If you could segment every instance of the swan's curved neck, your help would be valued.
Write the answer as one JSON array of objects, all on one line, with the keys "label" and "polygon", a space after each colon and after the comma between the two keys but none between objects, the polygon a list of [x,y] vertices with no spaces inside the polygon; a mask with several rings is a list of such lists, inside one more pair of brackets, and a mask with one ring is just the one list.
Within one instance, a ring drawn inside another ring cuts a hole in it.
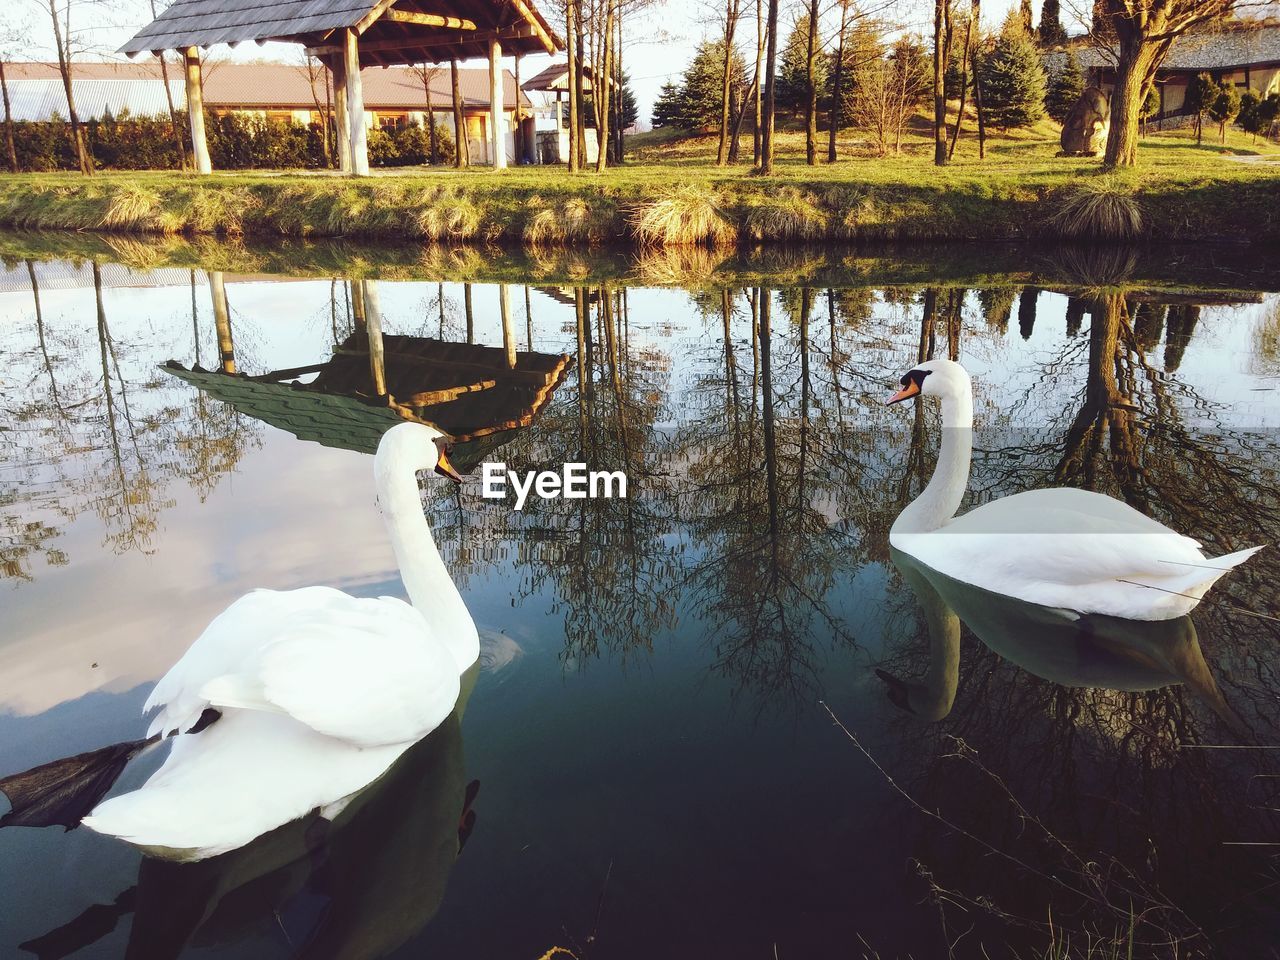
[{"label": "swan's curved neck", "polygon": [[942,439],[935,470],[926,488],[899,516],[892,526],[891,534],[929,532],[940,528],[952,519],[962,500],[968,484],[972,449],[973,406],[971,389],[945,395],[942,400]]},{"label": "swan's curved neck", "polygon": [[385,458],[380,456],[376,464],[378,498],[403,582],[413,606],[424,615],[454,656],[462,671],[474,663],[478,654],[478,640],[474,623],[439,553],[424,513],[417,483],[415,463],[393,452]]}]

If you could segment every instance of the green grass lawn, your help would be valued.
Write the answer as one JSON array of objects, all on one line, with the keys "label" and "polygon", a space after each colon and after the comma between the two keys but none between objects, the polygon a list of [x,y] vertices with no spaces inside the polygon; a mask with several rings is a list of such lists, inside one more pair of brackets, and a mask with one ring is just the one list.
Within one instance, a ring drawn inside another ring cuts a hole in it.
[{"label": "green grass lawn", "polygon": [[[629,138],[627,163],[600,173],[570,174],[562,168],[397,168],[357,181],[327,172],[268,171],[222,172],[203,178],[176,172],[102,172],[89,179],[68,172],[0,176],[0,224],[12,227],[158,232],[408,237],[436,240],[577,244],[617,241],[678,242],[987,238],[1081,235],[1050,222],[1055,203],[1075,191],[1099,192],[1136,210],[1142,226],[1136,233],[1169,239],[1268,240],[1280,237],[1280,147],[1230,130],[1223,145],[1212,130],[1200,146],[1186,130],[1151,135],[1141,142],[1137,168],[1101,176],[1098,159],[1059,157],[1055,123],[988,137],[986,159],[979,160],[971,129],[963,136],[951,165],[934,167],[929,124],[920,116],[908,131],[900,156],[876,157],[853,134],[841,137],[837,163],[806,166],[802,133],[779,130],[775,174],[764,179],[747,163],[721,168],[714,166],[715,138],[654,131]],[[742,137],[743,155],[750,160],[751,138]]]}]

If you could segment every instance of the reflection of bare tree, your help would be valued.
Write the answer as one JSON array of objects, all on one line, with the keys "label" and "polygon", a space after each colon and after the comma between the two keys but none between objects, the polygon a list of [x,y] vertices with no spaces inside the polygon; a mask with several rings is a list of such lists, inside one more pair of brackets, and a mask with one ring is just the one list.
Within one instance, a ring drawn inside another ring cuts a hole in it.
[{"label": "reflection of bare tree", "polygon": [[[204,498],[222,475],[232,470],[255,435],[252,426],[227,408],[185,388],[172,389],[154,375],[155,358],[145,348],[115,334],[100,263],[88,263],[93,303],[85,301],[80,308],[92,317],[90,341],[51,328],[35,263],[26,264],[33,302],[34,349],[28,355],[35,374],[18,400],[30,462],[44,465],[41,477],[29,476],[0,490],[0,507],[18,536],[0,538],[0,569],[5,577],[21,580],[32,577],[31,559],[38,554],[53,566],[67,562],[67,556],[50,545],[73,519],[88,510],[103,524],[105,544],[114,551],[151,550],[160,513],[175,503],[167,488],[173,478],[185,480]],[[196,300],[192,302],[193,349],[199,353],[199,327]]]}]

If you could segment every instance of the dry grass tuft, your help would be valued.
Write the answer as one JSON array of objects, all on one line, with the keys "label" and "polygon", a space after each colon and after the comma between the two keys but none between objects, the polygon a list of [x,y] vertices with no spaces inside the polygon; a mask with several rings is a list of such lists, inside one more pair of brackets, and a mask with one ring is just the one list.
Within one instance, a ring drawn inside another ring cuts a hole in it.
[{"label": "dry grass tuft", "polygon": [[1050,201],[1057,206],[1047,219],[1050,227],[1062,237],[1100,239],[1118,241],[1135,239],[1143,233],[1144,219],[1138,202],[1129,190],[1106,178],[1090,178],[1057,193]]},{"label": "dry grass tuft", "polygon": [[736,228],[725,215],[715,194],[704,188],[685,186],[660,199],[642,204],[633,213],[630,219],[631,230],[642,244],[653,246],[692,245],[720,246],[733,244],[738,236]]},{"label": "dry grass tuft", "polygon": [[524,242],[533,247],[566,244],[596,244],[602,239],[607,225],[586,200],[579,197],[571,197],[559,209],[541,206],[541,198],[535,197],[529,203],[535,211],[526,224],[522,234]]},{"label": "dry grass tuft", "polygon": [[814,242],[829,239],[831,217],[813,194],[793,188],[783,188],[775,193],[762,196],[759,202],[750,207],[746,219],[746,233],[755,241],[779,241]]},{"label": "dry grass tuft", "polygon": [[183,229],[181,219],[165,209],[164,202],[158,193],[135,185],[125,185],[111,194],[106,209],[97,226],[105,230],[129,230],[141,232],[175,233]]}]

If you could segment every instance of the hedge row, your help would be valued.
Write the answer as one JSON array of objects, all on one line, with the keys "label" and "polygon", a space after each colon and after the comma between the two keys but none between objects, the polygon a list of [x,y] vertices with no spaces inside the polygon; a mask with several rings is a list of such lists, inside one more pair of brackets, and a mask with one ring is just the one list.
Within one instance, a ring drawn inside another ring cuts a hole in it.
[{"label": "hedge row", "polygon": [[[207,138],[213,167],[222,170],[322,168],[333,165],[326,160],[323,126],[268,119],[251,115],[227,114],[208,117]],[[119,170],[180,169],[180,158],[172,123],[167,119],[123,115],[91,120],[84,124],[89,147],[98,168]],[[20,170],[40,172],[78,169],[69,123],[57,116],[48,121],[15,121],[14,138]],[[390,132],[374,128],[368,134],[370,163],[376,166],[424,165],[430,162],[429,131],[412,124]],[[454,145],[449,129],[437,123],[439,162],[453,163]],[[185,114],[179,114],[179,128],[189,151]]]}]

